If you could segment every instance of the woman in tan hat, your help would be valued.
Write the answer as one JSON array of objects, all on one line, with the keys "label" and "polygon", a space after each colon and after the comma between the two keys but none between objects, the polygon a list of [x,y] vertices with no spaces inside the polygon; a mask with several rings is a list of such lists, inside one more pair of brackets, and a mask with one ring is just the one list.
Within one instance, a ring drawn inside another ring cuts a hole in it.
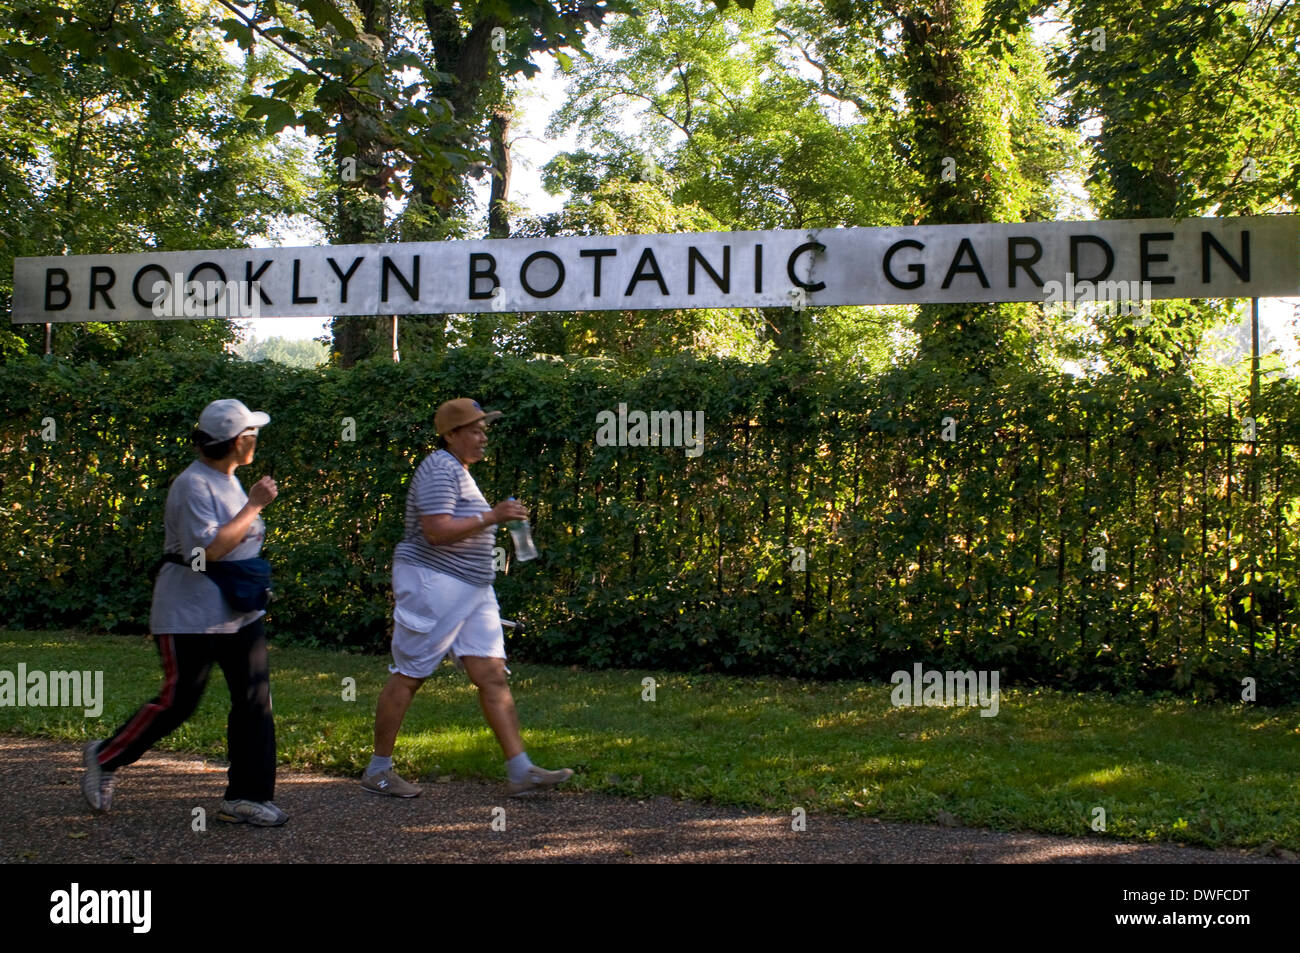
[{"label": "woman in tan hat", "polygon": [[361,784],[368,792],[403,797],[416,797],[422,790],[398,776],[392,765],[393,749],[403,718],[416,692],[449,651],[479,691],[480,706],[504,753],[510,795],[526,794],[565,781],[574,773],[569,769],[549,771],[533,765],[524,750],[514,703],[506,678],[503,630],[494,589],[493,549],[497,525],[527,518],[527,509],[511,499],[490,508],[469,472],[470,465],[483,459],[487,441],[487,425],[502,414],[484,411],[476,401],[463,398],[444,402],[435,413],[435,427],[445,446],[426,457],[418,467],[407,491],[405,538],[395,547],[393,577],[395,600],[391,674],[381,693],[376,712],[374,753]]}]

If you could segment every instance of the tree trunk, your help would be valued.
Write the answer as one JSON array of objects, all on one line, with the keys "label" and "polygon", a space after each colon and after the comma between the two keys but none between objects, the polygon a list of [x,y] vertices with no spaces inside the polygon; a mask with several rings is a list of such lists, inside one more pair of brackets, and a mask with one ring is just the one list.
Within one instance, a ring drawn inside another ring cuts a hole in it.
[{"label": "tree trunk", "polygon": [[489,235],[494,238],[508,238],[510,229],[506,205],[509,195],[511,175],[511,160],[507,139],[512,115],[507,106],[495,109],[489,124],[490,150],[492,165],[491,195],[489,205]]},{"label": "tree trunk", "polygon": [[[390,192],[384,146],[365,131],[362,121],[364,114],[361,105],[354,101],[341,111],[336,134],[336,155],[338,180],[335,239],[340,244],[363,244],[383,242],[386,236],[385,201]],[[331,323],[334,350],[342,367],[350,367],[359,361],[381,351],[386,353],[390,346],[391,319],[386,316],[338,316]],[[380,38],[385,59],[391,50],[391,0],[358,0],[363,31]],[[356,177],[345,177],[345,168],[354,171]]]},{"label": "tree trunk", "polygon": [[[973,59],[986,55],[972,39],[983,5],[981,0],[934,0],[926,4],[899,5],[894,11],[902,28],[908,108],[915,121],[914,165],[928,186],[922,197],[921,223],[958,224],[1014,220],[1021,211],[1013,205],[1016,172],[1007,152],[1007,118],[997,119],[999,111],[979,107],[1000,93],[983,85]],[[920,337],[919,361],[943,372],[984,375],[1009,358],[1006,339],[1010,314],[998,305],[922,305],[913,326]]]}]

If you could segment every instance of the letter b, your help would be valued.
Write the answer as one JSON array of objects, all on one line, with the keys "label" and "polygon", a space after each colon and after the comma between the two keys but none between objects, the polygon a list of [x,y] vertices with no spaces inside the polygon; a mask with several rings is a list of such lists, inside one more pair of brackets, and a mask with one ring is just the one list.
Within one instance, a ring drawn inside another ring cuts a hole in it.
[{"label": "letter b", "polygon": [[[67,308],[72,298],[68,286],[68,272],[62,268],[46,268],[46,275],[44,309],[48,311],[59,311]],[[56,293],[61,294],[63,298],[61,303],[55,304],[52,299],[52,295]],[[56,277],[60,280],[57,284],[53,280]]]},{"label": "letter b", "polygon": [[[469,257],[470,261],[469,286],[468,297],[472,300],[490,299],[494,297],[494,293],[501,284],[496,273],[496,261],[494,255],[487,253],[471,253]],[[484,279],[491,281],[491,287],[485,291],[477,290],[478,282]]]}]

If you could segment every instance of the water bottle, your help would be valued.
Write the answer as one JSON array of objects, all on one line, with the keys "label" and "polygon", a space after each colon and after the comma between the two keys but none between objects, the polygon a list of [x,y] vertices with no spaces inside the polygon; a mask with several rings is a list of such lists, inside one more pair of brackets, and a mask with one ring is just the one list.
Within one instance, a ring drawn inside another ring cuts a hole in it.
[{"label": "water bottle", "polygon": [[[516,558],[521,562],[537,558],[538,554],[532,539],[528,520],[506,522],[514,545]],[[515,497],[510,497],[509,501],[515,501]]]}]

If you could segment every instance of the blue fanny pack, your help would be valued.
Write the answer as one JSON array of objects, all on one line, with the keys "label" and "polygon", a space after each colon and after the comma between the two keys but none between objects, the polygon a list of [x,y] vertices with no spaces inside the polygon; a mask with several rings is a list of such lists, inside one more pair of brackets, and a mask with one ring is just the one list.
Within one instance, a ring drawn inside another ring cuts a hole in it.
[{"label": "blue fanny pack", "polygon": [[[204,575],[216,584],[227,602],[237,611],[247,612],[265,609],[270,597],[271,569],[269,562],[261,557],[241,560],[217,560],[206,563]],[[163,565],[168,562],[188,567],[189,563],[176,553],[166,553],[154,565],[150,572],[151,581]]]}]

